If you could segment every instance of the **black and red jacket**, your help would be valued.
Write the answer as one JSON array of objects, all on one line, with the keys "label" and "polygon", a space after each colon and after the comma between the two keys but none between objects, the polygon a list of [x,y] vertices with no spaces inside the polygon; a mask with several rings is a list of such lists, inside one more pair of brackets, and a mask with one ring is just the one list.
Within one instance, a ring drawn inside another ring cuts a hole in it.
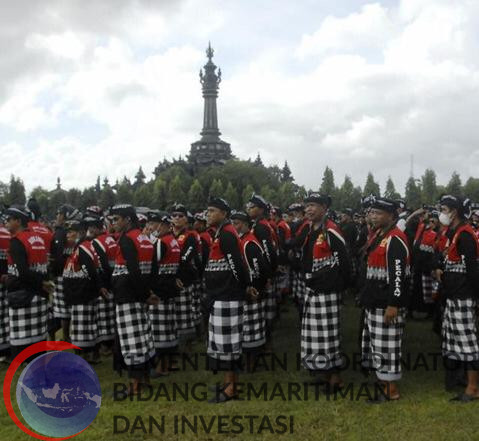
[{"label": "black and red jacket", "polygon": [[211,247],[207,264],[205,270],[205,280],[207,297],[209,302],[217,300],[229,301],[238,300],[244,300],[246,287],[252,284],[250,276],[246,268],[244,257],[241,250],[241,244],[240,239],[236,231],[229,221],[222,224],[217,230]]},{"label": "black and red jacket", "polygon": [[91,241],[93,247],[99,259],[100,265],[100,272],[103,284],[106,288],[111,289],[111,278],[115,262],[116,253],[117,253],[118,244],[113,236],[105,232],[103,232]]},{"label": "black and red jacket", "polygon": [[434,267],[436,248],[437,233],[433,230],[427,228],[424,222],[420,222],[417,228],[413,244],[412,253],[412,263],[414,271],[430,275],[430,274]]},{"label": "black and red jacket", "polygon": [[181,258],[181,250],[178,242],[172,233],[159,237],[155,244],[152,272],[152,281],[153,291],[160,297],[164,299],[176,297],[180,292],[176,284]]},{"label": "black and red jacket", "polygon": [[153,254],[153,245],[149,239],[141,230],[133,228],[126,232],[121,234],[118,240],[118,246],[115,258],[115,264],[112,275],[112,287],[115,303],[144,302],[149,297],[151,285],[151,277]]},{"label": "black and red jacket", "polygon": [[43,290],[42,284],[47,278],[48,252],[43,238],[31,231],[24,230],[11,237],[7,258],[8,268],[7,289],[11,292],[19,290],[25,290],[35,292],[45,297],[48,295]]},{"label": "black and red jacket", "polygon": [[253,224],[252,230],[255,236],[261,245],[268,263],[271,268],[271,272],[274,274],[276,271],[278,263],[277,262],[277,243],[275,239],[275,234],[273,229],[267,219],[263,218],[255,220]]},{"label": "black and red jacket", "polygon": [[213,241],[211,233],[209,231],[205,231],[200,233],[199,233],[201,241],[202,259],[203,266],[205,266],[207,262],[210,249]]},{"label": "black and red jacket", "polygon": [[52,241],[53,241],[53,234],[51,230],[44,225],[36,221],[29,221],[28,224],[27,229],[37,234],[41,237],[42,237],[45,243],[45,244],[49,254],[50,253]]},{"label": "black and red jacket", "polygon": [[279,250],[278,262],[280,265],[284,265],[288,263],[287,250],[287,245],[291,239],[291,229],[287,222],[282,219],[277,223],[278,242]]},{"label": "black and red jacket", "polygon": [[8,270],[7,256],[10,244],[10,234],[8,230],[2,226],[0,226],[0,276],[7,274]]},{"label": "black and red jacket", "polygon": [[367,250],[367,261],[365,282],[360,294],[360,301],[362,306],[368,308],[385,308],[388,306],[397,306],[395,307],[407,306],[409,301],[410,265],[411,259],[409,245],[406,235],[395,225],[385,232],[378,232],[369,246]]},{"label": "black and red jacket", "polygon": [[67,258],[63,274],[63,287],[66,304],[71,305],[87,304],[96,298],[100,295],[99,290],[103,285],[99,273],[100,264],[98,256],[95,251],[92,244],[89,240],[85,240],[76,246],[72,254]]},{"label": "black and red jacket", "polygon": [[302,265],[301,261],[302,259],[303,247],[311,227],[311,223],[308,219],[304,219],[300,222],[294,223],[291,227],[291,239],[289,245],[292,251],[291,267],[296,271],[302,271]]},{"label": "black and red jacket", "polygon": [[175,234],[174,235],[180,247],[181,251],[180,267],[179,269],[178,276],[186,287],[197,281],[201,272],[201,263],[199,241],[196,231],[184,229],[180,232]]},{"label": "black and red jacket", "polygon": [[444,271],[442,279],[443,285],[443,292],[446,298],[456,299],[479,298],[479,267],[478,263],[479,255],[479,242],[472,227],[467,224],[461,224],[455,229],[449,229],[447,234],[449,241],[444,262]]},{"label": "black and red jacket", "polygon": [[261,293],[265,288],[268,278],[270,278],[269,267],[265,259],[264,252],[259,242],[251,231],[249,231],[240,237],[240,241],[244,258],[252,281],[252,285]]},{"label": "black and red jacket", "polygon": [[305,242],[303,249],[303,270],[306,284],[310,289],[324,293],[333,292],[339,292],[346,288],[350,284],[351,265],[347,249],[345,240],[339,228],[333,221],[326,219],[324,223],[317,229],[311,228]]}]

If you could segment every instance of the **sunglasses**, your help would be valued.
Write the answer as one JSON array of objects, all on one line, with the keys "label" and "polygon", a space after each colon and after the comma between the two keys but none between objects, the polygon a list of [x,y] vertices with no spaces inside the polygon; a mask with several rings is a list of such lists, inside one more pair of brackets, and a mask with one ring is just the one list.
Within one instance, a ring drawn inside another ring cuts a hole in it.
[{"label": "sunglasses", "polygon": [[119,216],[113,216],[111,219],[112,222],[117,222],[122,218]]},{"label": "sunglasses", "polygon": [[171,217],[174,218],[183,218],[186,216],[182,213],[172,213]]}]

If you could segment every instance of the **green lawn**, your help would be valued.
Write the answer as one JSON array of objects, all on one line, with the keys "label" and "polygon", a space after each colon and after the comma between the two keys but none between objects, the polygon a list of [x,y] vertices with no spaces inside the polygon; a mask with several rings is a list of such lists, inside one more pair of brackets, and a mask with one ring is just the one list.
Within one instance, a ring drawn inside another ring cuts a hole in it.
[{"label": "green lawn", "polygon": [[[260,399],[237,401],[216,405],[191,400],[168,401],[164,399],[146,402],[112,401],[113,382],[125,381],[111,370],[111,359],[105,359],[96,369],[101,382],[103,395],[101,409],[94,423],[75,439],[94,440],[138,440],[142,439],[175,440],[239,440],[291,438],[302,440],[429,440],[479,440],[479,403],[467,404],[454,404],[447,401],[452,395],[443,390],[443,373],[441,363],[438,370],[419,368],[406,372],[400,386],[402,397],[401,401],[380,405],[367,405],[364,398],[357,400],[339,397],[327,399],[326,395],[320,394],[317,401],[311,393],[308,401],[293,398],[285,401],[278,396],[271,401]],[[174,415],[192,417],[197,414],[207,418],[217,415],[240,416],[288,415],[294,418],[294,433],[274,434],[265,431],[260,435],[249,433],[249,427],[246,423],[243,434],[219,434],[217,424],[209,434],[200,429],[196,435],[190,431],[185,434],[174,434]],[[301,383],[310,381],[310,376],[303,370],[296,370],[295,355],[299,350],[299,324],[295,308],[290,304],[278,323],[275,333],[275,349],[278,354],[288,353],[288,370],[277,369],[273,372],[263,371],[242,376],[241,381],[252,383],[257,388],[265,381],[272,387],[278,381],[287,391],[288,383]],[[419,353],[437,353],[439,349],[439,339],[431,330],[431,322],[409,321],[406,327],[405,349],[414,361]],[[155,431],[151,434],[144,434],[140,429],[133,433],[113,434],[113,415],[124,415],[133,420],[139,414],[147,424],[149,415],[158,421],[165,416],[165,434]],[[171,392],[173,381],[180,385],[199,383],[213,384],[222,378],[203,370],[189,370],[178,372],[164,380],[152,380],[155,391],[161,382],[166,383],[166,390]],[[352,358],[352,353],[357,351],[358,311],[349,299],[343,313],[344,352]],[[2,404],[0,416],[0,441],[28,439],[11,421]],[[359,371],[350,367],[343,375],[345,381],[352,384],[356,395],[365,379]],[[205,345],[198,343],[195,348],[199,352],[205,352]],[[433,359],[430,355],[426,360],[431,367]],[[4,376],[5,366],[0,372]]]}]

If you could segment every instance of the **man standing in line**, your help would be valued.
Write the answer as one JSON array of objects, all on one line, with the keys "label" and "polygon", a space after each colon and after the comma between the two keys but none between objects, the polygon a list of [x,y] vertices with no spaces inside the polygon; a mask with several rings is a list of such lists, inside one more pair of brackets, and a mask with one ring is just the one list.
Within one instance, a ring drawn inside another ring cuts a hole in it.
[{"label": "man standing in line", "polygon": [[384,392],[368,402],[377,403],[399,399],[400,395],[396,382],[401,379],[402,340],[409,297],[410,263],[410,251],[407,238],[397,225],[397,206],[395,201],[385,198],[375,198],[371,201],[370,212],[370,218],[374,228],[377,232],[367,249],[366,277],[360,295],[360,302],[364,310],[364,322],[362,336],[362,360],[364,368],[374,370]]},{"label": "man standing in line", "polygon": [[342,367],[340,325],[340,311],[341,293],[349,284],[351,273],[351,266],[345,240],[339,227],[327,217],[327,213],[331,203],[331,197],[315,193],[311,193],[304,199],[306,216],[311,222],[311,227],[303,248],[303,268],[305,277],[306,289],[304,299],[301,329],[301,355],[304,366],[312,373],[319,373],[318,382],[325,382],[325,390],[341,388],[343,384],[339,372]]},{"label": "man standing in line", "polygon": [[225,402],[235,398],[237,394],[236,386],[238,381],[239,364],[242,351],[243,309],[246,294],[254,298],[259,294],[252,285],[252,281],[244,263],[239,236],[229,220],[230,208],[227,202],[220,198],[213,198],[208,205],[208,224],[217,227],[213,243],[211,247],[205,271],[205,279],[209,314],[207,351],[209,367],[215,372],[224,371],[224,386],[216,392],[215,397],[209,402],[216,403]]}]

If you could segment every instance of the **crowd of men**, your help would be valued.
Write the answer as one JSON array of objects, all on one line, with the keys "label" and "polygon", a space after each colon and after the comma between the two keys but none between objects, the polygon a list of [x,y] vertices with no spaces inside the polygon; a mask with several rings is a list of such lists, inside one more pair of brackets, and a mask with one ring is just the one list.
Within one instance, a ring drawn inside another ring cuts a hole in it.
[{"label": "crowd of men", "polygon": [[371,196],[364,199],[360,213],[347,209],[335,214],[330,196],[312,192],[300,203],[294,203],[283,212],[254,193],[243,211],[233,211],[223,198],[211,198],[206,210],[192,215],[182,203],[175,203],[168,212],[125,204],[116,205],[105,211],[94,205],[82,213],[70,205],[59,206],[53,225],[44,220],[38,203],[31,198],[25,206],[14,205],[3,208],[0,226],[0,352],[10,360],[30,345],[62,333],[60,338],[77,346],[92,365],[112,353],[115,371],[127,370],[130,380],[129,394],[136,395],[150,377],[168,376],[173,366],[166,355],[179,350],[191,351],[195,339],[206,339],[209,368],[224,372],[224,384],[215,391],[214,403],[236,399],[239,371],[250,368],[252,359],[272,349],[273,326],[278,320],[282,305],[289,297],[297,305],[300,318],[300,348],[302,364],[327,388],[342,389],[341,311],[345,292],[354,295],[361,312],[360,333],[362,360],[365,371],[374,371],[384,392],[371,401],[382,402],[400,399],[397,383],[401,376],[402,341],[407,317],[419,314],[434,318],[435,328],[442,337],[442,352],[446,365],[446,389],[463,385],[466,389],[452,400],[467,402],[479,399],[479,343],[478,320],[479,273],[479,211],[472,211],[470,201],[454,195],[443,195],[437,206],[408,211],[403,201]]}]

